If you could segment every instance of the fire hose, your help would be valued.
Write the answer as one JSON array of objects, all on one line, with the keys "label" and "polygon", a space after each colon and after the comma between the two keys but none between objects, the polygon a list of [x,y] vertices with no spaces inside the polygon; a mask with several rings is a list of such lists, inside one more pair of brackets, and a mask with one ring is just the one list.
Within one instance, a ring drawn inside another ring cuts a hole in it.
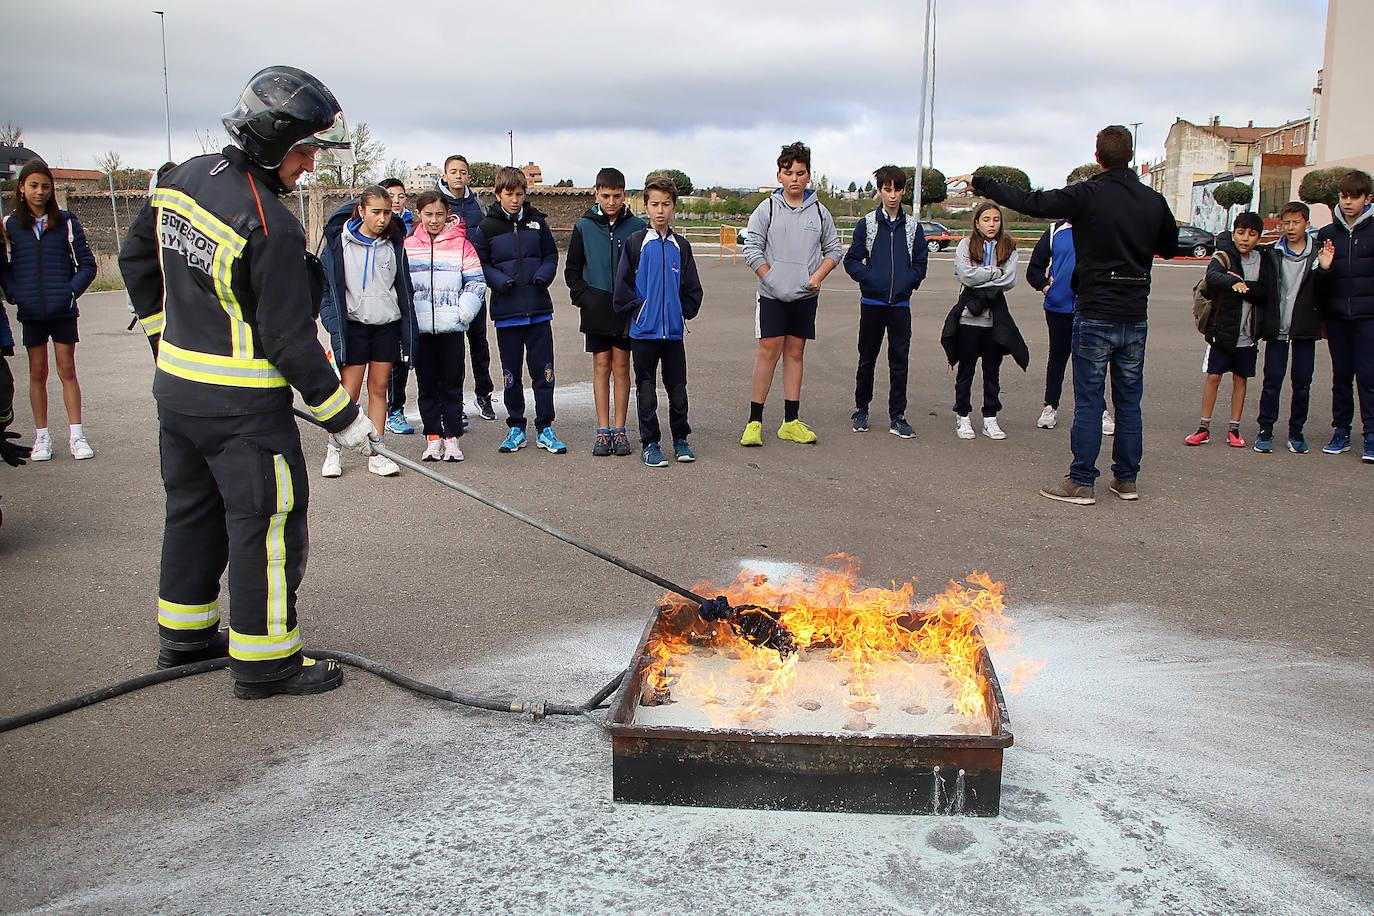
[{"label": "fire hose", "polygon": [[[441,485],[454,490],[576,548],[695,603],[703,620],[727,622],[743,638],[758,646],[776,650],[784,657],[796,649],[790,633],[771,609],[755,605],[731,606],[725,596],[708,598],[615,555],[380,445],[374,442],[373,451]],[[551,715],[587,715],[602,707],[604,702],[619,686],[628,671],[622,671],[583,704],[555,703],[540,699],[519,701],[460,693],[419,681],[365,656],[334,650],[311,650],[311,657],[334,660],[371,673],[412,692],[464,706],[498,712],[527,713],[538,719]],[[23,713],[0,719],[0,733],[43,721],[144,688],[190,676],[225,669],[230,663],[226,656],[156,671]],[[318,426],[310,414],[295,408],[296,416]]]}]

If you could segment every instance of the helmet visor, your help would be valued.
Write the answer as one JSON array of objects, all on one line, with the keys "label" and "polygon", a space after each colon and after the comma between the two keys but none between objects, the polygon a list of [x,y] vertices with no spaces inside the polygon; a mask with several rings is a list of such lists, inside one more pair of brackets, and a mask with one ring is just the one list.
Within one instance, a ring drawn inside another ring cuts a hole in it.
[{"label": "helmet visor", "polygon": [[338,150],[351,150],[351,135],[343,112],[339,111],[330,125],[314,134],[304,142],[313,144],[322,148]]}]

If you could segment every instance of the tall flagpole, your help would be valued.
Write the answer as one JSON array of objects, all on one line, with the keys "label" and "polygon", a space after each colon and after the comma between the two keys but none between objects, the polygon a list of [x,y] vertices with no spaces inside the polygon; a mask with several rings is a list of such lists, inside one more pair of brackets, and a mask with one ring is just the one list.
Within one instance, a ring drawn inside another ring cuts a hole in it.
[{"label": "tall flagpole", "polygon": [[166,123],[167,163],[172,161],[172,153],[169,90],[165,35],[165,12],[161,10],[153,10],[154,14],[159,16],[161,27],[162,54],[164,75],[164,96]]},{"label": "tall flagpole", "polygon": [[931,24],[933,0],[926,0],[922,70],[918,124],[917,148],[917,156],[915,168],[913,194],[913,214],[919,215],[922,195],[923,162],[925,154],[926,120],[927,99],[929,91]]}]

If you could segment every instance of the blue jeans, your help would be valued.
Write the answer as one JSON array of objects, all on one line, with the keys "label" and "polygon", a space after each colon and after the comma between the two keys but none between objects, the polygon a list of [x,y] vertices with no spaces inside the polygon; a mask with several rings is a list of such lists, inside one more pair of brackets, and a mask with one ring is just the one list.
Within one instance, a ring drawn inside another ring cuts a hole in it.
[{"label": "blue jeans", "polygon": [[1086,318],[1075,314],[1072,341],[1073,377],[1075,404],[1071,438],[1073,457],[1069,475],[1076,484],[1091,487],[1100,473],[1096,466],[1102,439],[1102,417],[1105,407],[1105,384],[1109,367],[1116,425],[1113,447],[1113,475],[1126,483],[1136,481],[1143,452],[1143,426],[1141,408],[1148,322],[1118,322]]}]

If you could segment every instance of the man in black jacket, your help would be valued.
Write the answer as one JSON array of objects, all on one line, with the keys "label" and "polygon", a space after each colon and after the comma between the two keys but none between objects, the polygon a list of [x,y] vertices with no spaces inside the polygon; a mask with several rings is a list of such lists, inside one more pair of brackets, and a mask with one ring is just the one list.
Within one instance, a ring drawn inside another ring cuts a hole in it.
[{"label": "man in black jacket", "polygon": [[1111,491],[1124,500],[1138,499],[1136,481],[1143,450],[1143,426],[1140,408],[1147,329],[1147,311],[1153,256],[1171,258],[1178,252],[1177,225],[1164,197],[1140,182],[1130,165],[1134,146],[1129,129],[1114,124],[1097,133],[1096,158],[1103,171],[1093,178],[1058,190],[1028,192],[982,176],[972,179],[975,192],[1009,208],[1037,217],[1070,220],[1074,225],[1077,261],[1072,284],[1077,300],[1072,349],[1075,407],[1071,439],[1073,458],[1067,478],[1039,491],[1046,498],[1085,506],[1095,503],[1094,483],[1100,472],[1095,465],[1101,446],[1106,374],[1110,368],[1116,417]]}]

